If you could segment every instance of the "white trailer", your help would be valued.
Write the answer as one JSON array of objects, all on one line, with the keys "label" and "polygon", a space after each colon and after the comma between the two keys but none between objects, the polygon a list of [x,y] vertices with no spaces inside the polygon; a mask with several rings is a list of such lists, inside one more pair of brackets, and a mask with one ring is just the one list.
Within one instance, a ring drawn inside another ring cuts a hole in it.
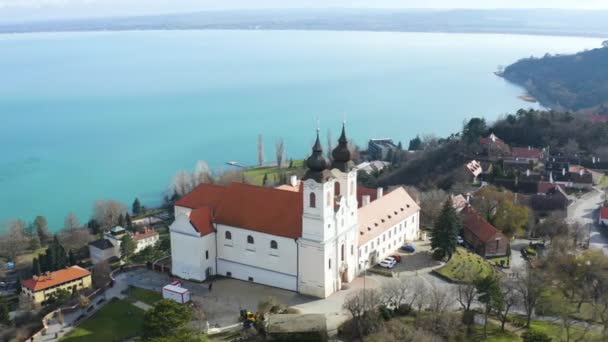
[{"label": "white trailer", "polygon": [[182,304],[186,303],[190,301],[190,292],[188,289],[181,287],[181,284],[177,284],[171,283],[171,284],[164,286],[162,290],[162,295],[164,299],[170,299]]}]

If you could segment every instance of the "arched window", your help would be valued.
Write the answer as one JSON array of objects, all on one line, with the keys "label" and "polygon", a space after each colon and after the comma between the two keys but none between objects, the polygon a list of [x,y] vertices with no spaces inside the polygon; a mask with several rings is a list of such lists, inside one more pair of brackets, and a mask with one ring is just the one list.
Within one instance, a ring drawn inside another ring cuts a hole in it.
[{"label": "arched window", "polygon": [[341,246],[341,261],[344,261],[345,255],[345,247],[343,243]]},{"label": "arched window", "polygon": [[329,269],[331,269],[331,259],[329,259],[328,262]]},{"label": "arched window", "polygon": [[314,208],[316,208],[316,194],[311,192],[309,196],[309,207]]},{"label": "arched window", "polygon": [[231,233],[230,231],[226,231],[225,234],[225,239],[230,240],[232,239]]},{"label": "arched window", "polygon": [[247,238],[247,243],[250,244],[254,244],[254,238],[250,235],[248,235]]},{"label": "arched window", "polygon": [[335,196],[339,196],[340,194],[340,183],[336,181],[334,184],[334,194]]},{"label": "arched window", "polygon": [[273,239],[270,243],[270,248],[273,249],[278,249],[278,243],[274,240]]},{"label": "arched window", "polygon": [[351,245],[351,255],[354,255],[354,245]]}]

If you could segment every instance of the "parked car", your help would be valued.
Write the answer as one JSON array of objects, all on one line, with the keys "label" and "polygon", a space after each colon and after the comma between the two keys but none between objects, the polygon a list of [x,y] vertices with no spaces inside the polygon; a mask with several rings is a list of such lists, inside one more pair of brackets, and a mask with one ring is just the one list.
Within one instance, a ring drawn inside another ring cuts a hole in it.
[{"label": "parked car", "polygon": [[386,258],[379,263],[379,266],[382,267],[390,269],[392,269],[396,264],[397,263],[395,259],[389,257],[387,258]]},{"label": "parked car", "polygon": [[416,250],[414,246],[410,244],[408,244],[400,247],[400,251],[401,250],[405,252],[412,253]]},{"label": "parked car", "polygon": [[389,256],[394,259],[397,263],[400,263],[402,261],[401,256],[402,255],[396,254]]}]

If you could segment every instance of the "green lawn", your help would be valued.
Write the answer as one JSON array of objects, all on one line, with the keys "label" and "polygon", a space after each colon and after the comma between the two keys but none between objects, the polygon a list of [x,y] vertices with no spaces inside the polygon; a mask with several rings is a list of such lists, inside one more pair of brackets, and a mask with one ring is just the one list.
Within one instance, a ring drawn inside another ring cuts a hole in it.
[{"label": "green lawn", "polygon": [[483,333],[483,325],[475,325],[474,328],[473,337],[471,335],[472,341],[479,342],[518,342],[522,340],[515,333],[507,331],[503,332],[500,330],[500,326],[496,324],[489,321],[487,330],[488,334],[487,338],[484,338]]},{"label": "green lawn", "polygon": [[162,294],[158,292],[151,290],[141,288],[137,287],[130,287],[128,291],[129,291],[129,297],[134,301],[140,301],[145,303],[149,305],[153,305],[162,299]]},{"label": "green lawn", "polygon": [[599,185],[600,188],[608,188],[608,176],[604,175],[601,179]]},{"label": "green lawn", "polygon": [[288,168],[289,161],[284,161],[284,167],[280,169],[275,166],[271,166],[253,167],[245,170],[244,175],[248,182],[257,185],[262,185],[264,176],[267,173],[269,181],[274,181],[276,177],[278,179],[280,173],[285,172],[288,174],[296,173],[302,169],[304,165],[304,160],[293,160],[294,168]]},{"label": "green lawn", "polygon": [[478,278],[482,278],[494,274],[495,271],[488,261],[478,255],[468,251],[464,248],[458,247],[456,252],[450,260],[442,267],[436,270],[437,273],[455,282],[471,283]]},{"label": "green lawn", "polygon": [[102,308],[91,317],[78,326],[71,332],[60,340],[64,342],[95,342],[118,341],[141,335],[144,313],[144,311],[123,300],[113,300]]},{"label": "green lawn", "polygon": [[[566,332],[564,331],[563,326],[559,321],[549,321],[535,319],[531,320],[530,329],[540,331],[545,333],[555,341],[565,340],[566,336]],[[584,341],[589,342],[597,342],[601,341],[601,333],[599,326],[594,329],[592,328],[585,337]],[[574,341],[581,337],[584,330],[582,327],[574,326],[571,329],[571,341]],[[518,315],[509,316],[512,322],[518,322],[518,325],[523,326],[525,323],[525,317]]]}]

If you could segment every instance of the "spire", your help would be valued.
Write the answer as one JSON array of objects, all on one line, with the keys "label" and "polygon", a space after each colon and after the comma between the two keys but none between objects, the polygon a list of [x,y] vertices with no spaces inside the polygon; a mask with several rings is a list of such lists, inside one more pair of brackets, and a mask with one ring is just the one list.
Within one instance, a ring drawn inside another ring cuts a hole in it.
[{"label": "spire", "polygon": [[341,134],[338,141],[339,143],[337,147],[332,151],[333,162],[332,167],[338,169],[343,172],[347,172],[351,170],[354,166],[354,164],[351,160],[351,154],[348,148],[348,140],[346,136],[345,127],[345,122],[343,122]]},{"label": "spire", "polygon": [[322,146],[320,142],[319,134],[319,130],[317,127],[316,136],[316,140],[312,148],[312,153],[308,159],[306,160],[306,164],[309,169],[307,173],[319,173],[327,169],[329,163],[323,154],[323,150]]}]

